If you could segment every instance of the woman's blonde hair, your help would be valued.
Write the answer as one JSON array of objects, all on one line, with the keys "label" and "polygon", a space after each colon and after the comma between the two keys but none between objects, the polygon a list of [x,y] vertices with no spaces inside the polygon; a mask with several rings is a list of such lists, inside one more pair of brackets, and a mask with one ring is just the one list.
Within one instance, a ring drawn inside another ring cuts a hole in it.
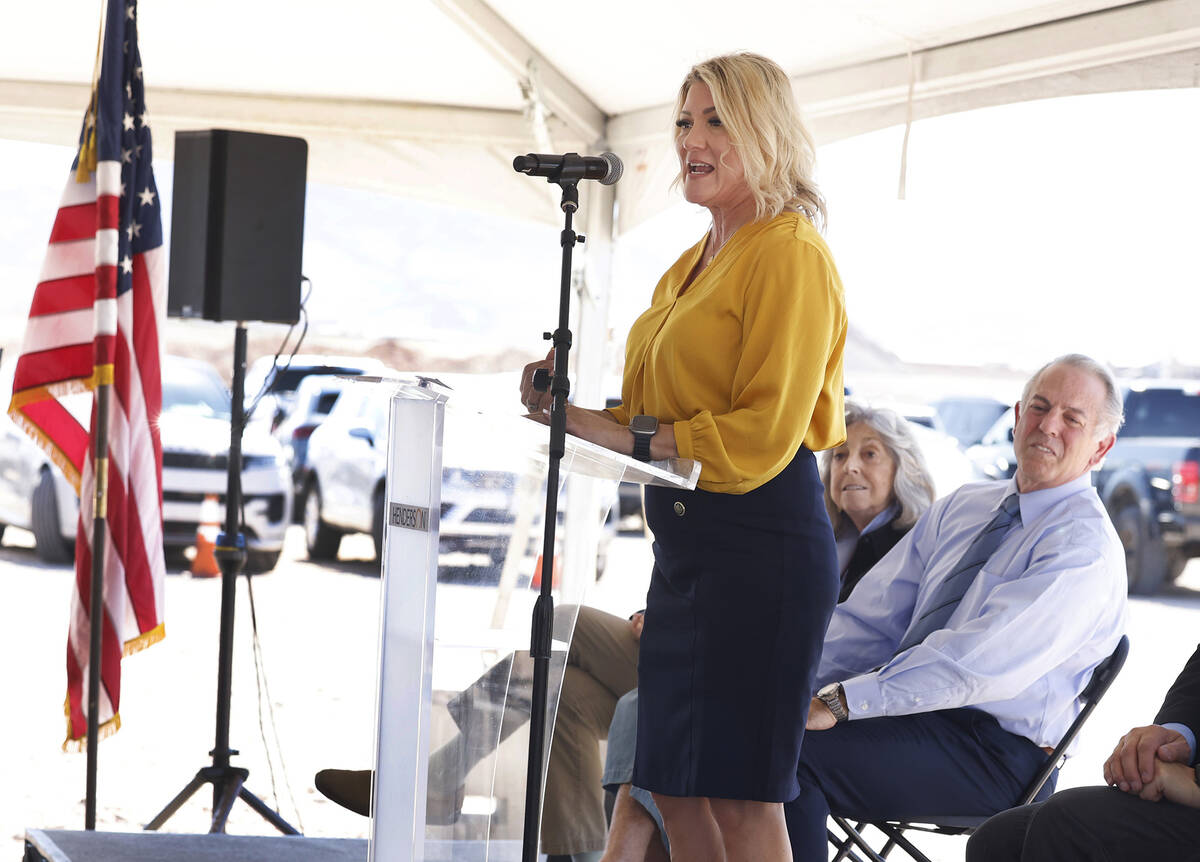
[{"label": "woman's blonde hair", "polygon": [[815,150],[811,136],[804,125],[788,77],[775,62],[748,51],[713,57],[694,66],[684,79],[677,98],[674,115],[677,119],[692,84],[703,83],[709,87],[717,113],[742,161],[746,179],[756,203],[756,220],[776,216],[787,207],[795,207],[820,229],[826,223],[826,204],[813,179]]}]

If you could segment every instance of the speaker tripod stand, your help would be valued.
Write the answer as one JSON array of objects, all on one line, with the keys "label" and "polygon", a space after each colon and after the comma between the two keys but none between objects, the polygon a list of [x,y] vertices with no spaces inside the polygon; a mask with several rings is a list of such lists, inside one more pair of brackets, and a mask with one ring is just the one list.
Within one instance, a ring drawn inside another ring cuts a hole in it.
[{"label": "speaker tripod stand", "polygon": [[210,756],[214,759],[211,766],[202,767],[185,787],[145,826],[146,830],[157,830],[198,790],[207,783],[213,785],[213,801],[210,833],[224,833],[227,819],[236,800],[240,799],[282,833],[295,836],[300,833],[244,785],[250,772],[245,768],[232,766],[230,760],[238,752],[230,748],[229,738],[234,616],[237,577],[244,567],[246,556],[244,537],[240,529],[241,505],[241,441],[244,422],[244,389],[247,343],[247,333],[243,322],[239,321],[235,330],[230,442],[227,469],[226,513],[224,531],[217,539],[215,554],[222,575],[216,716],[216,741]]}]

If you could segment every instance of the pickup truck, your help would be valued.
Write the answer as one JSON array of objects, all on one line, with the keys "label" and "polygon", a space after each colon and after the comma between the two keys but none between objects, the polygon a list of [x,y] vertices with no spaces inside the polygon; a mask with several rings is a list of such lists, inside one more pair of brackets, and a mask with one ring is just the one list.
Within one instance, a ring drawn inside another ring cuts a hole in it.
[{"label": "pickup truck", "polygon": [[[1114,446],[1092,478],[1125,548],[1130,594],[1151,595],[1181,574],[1189,559],[1200,556],[1200,380],[1137,380],[1122,384],[1126,419]],[[1009,409],[968,454],[982,473],[994,479],[1009,478],[1016,467],[1012,447],[1013,411]]]},{"label": "pickup truck", "polygon": [[1113,447],[1095,478],[1096,487],[1110,514],[1125,549],[1131,594],[1149,595],[1179,576],[1190,558],[1200,556],[1200,381],[1153,380],[1130,383],[1125,393],[1125,422]]}]

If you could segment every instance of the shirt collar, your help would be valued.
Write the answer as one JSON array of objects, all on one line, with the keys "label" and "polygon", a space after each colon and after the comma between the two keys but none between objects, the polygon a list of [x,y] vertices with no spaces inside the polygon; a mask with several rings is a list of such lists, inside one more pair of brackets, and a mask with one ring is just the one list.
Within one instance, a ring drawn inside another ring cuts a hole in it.
[{"label": "shirt collar", "polygon": [[862,531],[860,536],[864,536],[884,526],[892,521],[899,513],[899,506],[893,503],[886,508],[872,519]]},{"label": "shirt collar", "polygon": [[1085,473],[1073,480],[1058,486],[1025,493],[1019,493],[1015,476],[1006,483],[1003,494],[998,497],[1001,501],[1012,492],[1018,492],[1022,524],[1031,524],[1055,504],[1069,497],[1092,488],[1092,479],[1090,471]]}]

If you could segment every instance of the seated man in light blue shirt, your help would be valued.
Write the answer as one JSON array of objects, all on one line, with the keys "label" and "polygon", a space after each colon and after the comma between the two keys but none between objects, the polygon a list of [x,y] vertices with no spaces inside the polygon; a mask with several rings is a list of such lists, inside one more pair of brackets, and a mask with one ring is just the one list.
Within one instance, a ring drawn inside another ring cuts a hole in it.
[{"label": "seated man in light blue shirt", "polygon": [[1086,357],[1072,354],[1049,363],[1030,380],[1017,407],[1013,441],[1018,469],[1010,481],[970,483],[934,504],[835,611],[828,630],[801,753],[798,797],[785,807],[795,860],[826,859],[826,818],[831,811],[852,818],[917,820],[934,815],[987,815],[1011,807],[1080,709],[1078,698],[1096,665],[1112,652],[1124,631],[1127,586],[1123,549],[1088,475],[1111,447],[1122,419],[1121,398],[1109,371]]}]

